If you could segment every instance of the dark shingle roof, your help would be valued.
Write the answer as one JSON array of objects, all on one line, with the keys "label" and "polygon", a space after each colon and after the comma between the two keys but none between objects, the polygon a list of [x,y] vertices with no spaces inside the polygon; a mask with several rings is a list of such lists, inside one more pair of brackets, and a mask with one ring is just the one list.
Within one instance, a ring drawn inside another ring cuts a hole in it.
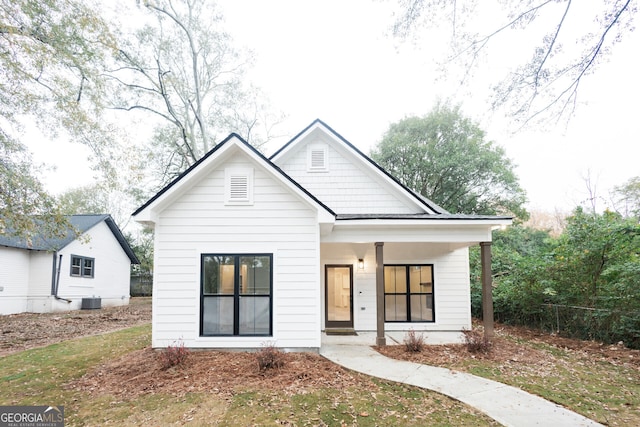
[{"label": "dark shingle roof", "polygon": [[32,237],[30,244],[26,239],[11,235],[0,235],[0,246],[31,250],[52,251],[56,251],[62,249],[73,241],[79,236],[76,233],[82,234],[101,222],[104,221],[111,231],[118,242],[133,264],[139,264],[139,261],[120,230],[111,216],[107,214],[98,214],[96,215],[74,215],[67,217],[72,227],[67,229],[63,237],[48,237],[43,235],[37,234]]},{"label": "dark shingle roof", "polygon": [[414,213],[410,214],[338,214],[335,219],[344,221],[351,220],[446,220],[510,220],[513,218],[509,216],[475,215],[476,214],[441,214]]}]

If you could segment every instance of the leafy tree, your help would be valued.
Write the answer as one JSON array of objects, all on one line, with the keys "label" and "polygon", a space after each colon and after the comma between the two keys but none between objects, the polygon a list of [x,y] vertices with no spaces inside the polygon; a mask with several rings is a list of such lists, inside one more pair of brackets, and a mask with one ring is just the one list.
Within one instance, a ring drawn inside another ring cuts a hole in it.
[{"label": "leafy tree", "polygon": [[525,193],[518,183],[511,160],[506,157],[504,150],[485,138],[485,133],[470,119],[463,116],[459,108],[439,104],[425,117],[409,117],[391,125],[381,141],[371,153],[372,158],[407,186],[432,200],[450,212],[476,214],[513,214],[525,220],[527,215],[523,205],[525,201]]},{"label": "leafy tree", "polygon": [[33,166],[30,156],[25,147],[8,136],[0,128],[0,234],[11,234],[22,238],[29,242],[34,234],[42,234],[48,236],[55,236],[63,234],[69,224],[58,207],[53,197],[46,193],[37,177],[38,168]]},{"label": "leafy tree", "polygon": [[67,226],[53,198],[48,195],[39,181],[37,168],[30,167],[31,160],[21,138],[24,118],[31,119],[50,135],[54,135],[61,129],[65,129],[74,139],[89,145],[97,154],[104,146],[97,130],[102,128],[96,114],[102,61],[111,49],[112,43],[108,26],[92,7],[79,0],[0,0],[0,181],[2,188],[0,192],[0,231],[8,230],[27,237],[35,232],[36,227],[41,234],[44,228],[53,233]]},{"label": "leafy tree", "polygon": [[[493,107],[507,107],[515,118],[525,122],[546,114],[550,118],[558,118],[573,112],[580,85],[585,76],[594,73],[597,67],[611,52],[613,46],[634,29],[637,2],[630,0],[612,0],[593,2],[562,0],[555,1],[541,0],[490,2],[473,0],[463,2],[434,0],[397,0],[401,9],[393,26],[394,35],[404,38],[414,34],[422,26],[429,29],[445,27],[450,35],[450,56],[447,61],[446,72],[451,73],[451,62],[459,62],[464,70],[464,79],[468,78],[479,65],[483,54],[493,45],[503,42],[521,31],[538,41],[529,45],[519,43],[519,49],[530,52],[529,58],[507,73],[494,88]],[[569,50],[564,46],[576,46]]]},{"label": "leafy tree", "polygon": [[71,189],[64,192],[57,197],[62,210],[66,215],[85,214],[95,214],[110,213],[108,206],[108,195],[101,189],[99,185],[89,185]]},{"label": "leafy tree", "polygon": [[594,307],[603,307],[603,294],[608,294],[610,268],[629,262],[638,263],[640,251],[640,226],[633,220],[625,220],[618,214],[607,210],[601,214],[587,213],[579,206],[567,220],[567,228],[558,240],[553,252],[555,262],[551,271],[558,288],[563,290],[565,303]]},{"label": "leafy tree", "polygon": [[614,188],[613,192],[614,204],[618,212],[619,212],[626,217],[633,216],[640,219],[640,177],[633,177],[623,184]]},{"label": "leafy tree", "polygon": [[[492,266],[494,285],[494,313],[497,319],[504,322],[517,323],[530,323],[532,317],[540,318],[541,304],[553,300],[556,292],[544,272],[547,267],[552,241],[548,232],[517,224],[502,230],[493,231],[492,258]],[[479,247],[472,247],[470,253],[472,309],[472,314],[477,317],[481,317],[482,309],[481,263]]]},{"label": "leafy tree", "polygon": [[[586,211],[579,206],[567,220],[566,228],[560,236],[553,238],[542,232],[515,226],[503,231],[494,232],[493,256],[494,262],[494,307],[496,318],[504,322],[521,324],[555,331],[559,329],[564,334],[585,339],[597,339],[607,342],[623,341],[631,347],[640,348],[640,230],[637,220],[607,211],[601,214]],[[472,299],[474,315],[480,311],[479,255],[472,251]]]}]

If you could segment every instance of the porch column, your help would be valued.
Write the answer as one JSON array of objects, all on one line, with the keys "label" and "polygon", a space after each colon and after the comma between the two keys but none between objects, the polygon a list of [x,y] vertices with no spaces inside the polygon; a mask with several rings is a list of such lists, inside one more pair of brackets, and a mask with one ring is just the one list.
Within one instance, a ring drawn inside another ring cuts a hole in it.
[{"label": "porch column", "polygon": [[377,320],[377,327],[376,346],[385,346],[386,344],[384,321],[384,263],[383,250],[384,242],[375,242],[376,258],[376,286]]},{"label": "porch column", "polygon": [[490,340],[494,337],[494,313],[493,308],[492,285],[491,256],[491,242],[481,242],[480,245],[481,249],[482,291],[482,303],[483,317],[484,335],[485,339]]}]

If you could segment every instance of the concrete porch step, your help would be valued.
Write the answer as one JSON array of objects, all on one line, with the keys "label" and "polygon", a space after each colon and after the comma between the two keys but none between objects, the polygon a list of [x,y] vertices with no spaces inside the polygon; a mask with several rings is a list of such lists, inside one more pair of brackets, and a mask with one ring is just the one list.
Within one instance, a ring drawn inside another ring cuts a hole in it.
[{"label": "concrete porch step", "polygon": [[334,335],[335,336],[356,336],[358,335],[355,330],[356,329],[350,328],[326,328],[324,333],[328,336]]}]

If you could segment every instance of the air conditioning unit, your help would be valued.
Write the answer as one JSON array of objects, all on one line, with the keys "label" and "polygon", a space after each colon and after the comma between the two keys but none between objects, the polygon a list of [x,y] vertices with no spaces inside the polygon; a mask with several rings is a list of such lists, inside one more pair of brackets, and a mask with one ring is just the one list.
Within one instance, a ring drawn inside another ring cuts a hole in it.
[{"label": "air conditioning unit", "polygon": [[82,298],[81,305],[81,309],[100,309],[101,307],[101,298],[98,298],[95,297],[91,298]]}]

